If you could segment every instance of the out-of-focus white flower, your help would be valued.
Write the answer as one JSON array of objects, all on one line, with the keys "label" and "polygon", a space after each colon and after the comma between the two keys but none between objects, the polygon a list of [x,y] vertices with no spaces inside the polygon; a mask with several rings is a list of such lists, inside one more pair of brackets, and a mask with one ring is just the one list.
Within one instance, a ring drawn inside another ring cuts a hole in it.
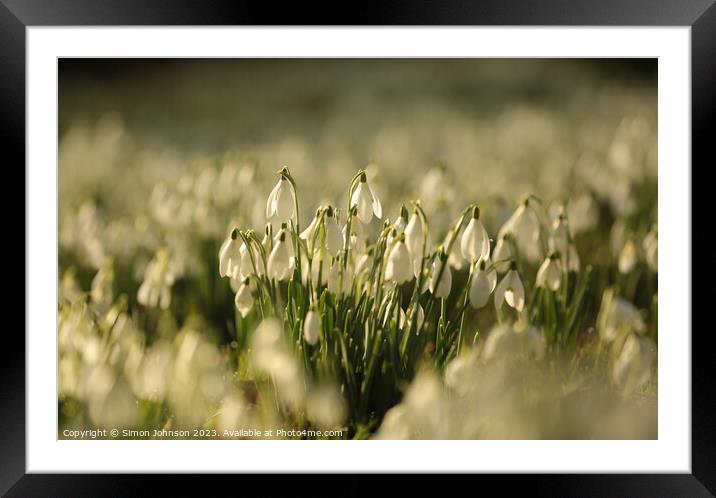
[{"label": "out-of-focus white flower", "polygon": [[491,360],[500,357],[510,359],[514,358],[521,351],[521,342],[520,337],[513,328],[505,324],[498,324],[490,331],[484,345],[482,352],[482,357],[487,360]]},{"label": "out-of-focus white flower", "polygon": [[638,259],[638,249],[633,239],[628,239],[619,255],[618,264],[619,273],[626,274],[632,271],[636,264]]},{"label": "out-of-focus white flower", "polygon": [[[348,242],[351,248],[359,252],[365,251],[367,244],[367,235],[362,223],[354,222],[351,225],[351,234]],[[344,242],[346,241],[348,225],[345,225],[341,231]]]},{"label": "out-of-focus white flower", "polygon": [[536,328],[523,322],[518,322],[511,326],[500,324],[496,325],[489,334],[482,351],[482,357],[487,360],[498,358],[509,361],[515,359],[520,356],[539,359],[543,357],[545,352],[545,344],[541,332]]},{"label": "out-of-focus white flower", "polygon": [[410,280],[414,277],[413,268],[410,256],[405,244],[403,236],[393,247],[388,257],[385,272],[385,279],[392,280],[399,284]]},{"label": "out-of-focus white flower", "polygon": [[338,391],[334,386],[322,386],[312,389],[309,393],[306,402],[306,414],[308,418],[318,426],[325,429],[335,427],[345,419],[346,413],[345,404]]},{"label": "out-of-focus white flower", "polygon": [[472,264],[480,259],[486,259],[489,257],[490,247],[489,237],[480,219],[480,210],[476,206],[473,210],[473,215],[462,236],[460,246],[463,257]]},{"label": "out-of-focus white flower", "polygon": [[174,282],[175,276],[170,260],[168,252],[164,249],[160,249],[153,260],[149,263],[145,272],[144,280],[140,286],[137,296],[138,302],[144,306],[153,307],[159,307],[162,309],[167,309],[171,301],[171,295],[170,288]]},{"label": "out-of-focus white flower", "polygon": [[658,272],[658,238],[656,225],[654,225],[644,238],[643,245],[646,261],[649,266],[654,272]]},{"label": "out-of-focus white flower", "polygon": [[[447,257],[441,250],[439,254],[434,260],[432,265],[431,274],[429,285],[430,292],[437,298],[447,298],[450,293],[452,282],[452,276],[451,271],[447,262]],[[440,274],[441,268],[442,270],[442,274]]]},{"label": "out-of-focus white flower", "polygon": [[538,270],[536,277],[536,285],[539,287],[547,287],[553,291],[555,291],[559,289],[561,282],[562,273],[559,260],[558,259],[556,253],[553,252],[547,257]]},{"label": "out-of-focus white flower", "polygon": [[369,224],[374,214],[377,219],[382,219],[382,207],[380,201],[367,181],[366,173],[362,173],[360,177],[358,186],[355,189],[351,198],[350,208],[357,207],[357,215],[360,221],[365,224]]},{"label": "out-of-focus white flower", "polygon": [[495,269],[500,272],[504,272],[508,270],[510,265],[510,261],[514,259],[515,255],[513,253],[510,243],[507,239],[508,236],[503,235],[498,240],[492,254],[492,259],[495,263]]},{"label": "out-of-focus white flower", "polygon": [[250,287],[250,280],[248,276],[241,284],[236,292],[235,299],[235,305],[242,317],[246,317],[253,305],[254,299]]},{"label": "out-of-focus white flower", "polygon": [[306,315],[304,322],[304,326],[303,330],[304,336],[305,341],[309,344],[314,345],[318,342],[320,329],[320,322],[318,314],[314,310],[310,309]]},{"label": "out-of-focus white flower", "polygon": [[102,309],[107,309],[111,306],[113,299],[113,292],[112,288],[114,280],[114,272],[112,262],[109,261],[99,269],[92,281],[90,295],[93,303]]},{"label": "out-of-focus white flower", "polygon": [[290,252],[290,245],[286,238],[286,232],[282,231],[279,235],[279,239],[275,244],[269,256],[267,263],[267,276],[272,279],[279,280],[285,280],[290,277],[292,269],[292,263],[293,259]]},{"label": "out-of-focus white flower", "polygon": [[[425,252],[427,253],[431,244],[431,240],[429,232],[425,233],[422,219],[421,219],[416,211],[411,216],[404,231],[405,237],[405,244],[413,259],[419,259],[423,257],[423,246],[425,242]],[[400,217],[401,221],[404,218]]]},{"label": "out-of-focus white flower", "polygon": [[540,222],[530,203],[530,199],[526,199],[516,210],[510,218],[505,223],[498,233],[498,239],[502,238],[507,234],[511,234],[520,249],[521,250],[536,246],[539,242],[540,228]]},{"label": "out-of-focus white flower", "polygon": [[279,180],[269,195],[266,208],[266,218],[269,220],[275,218],[282,223],[287,223],[294,214],[295,204],[295,199],[293,191],[287,179],[282,174]]},{"label": "out-of-focus white flower", "polygon": [[345,292],[349,291],[352,285],[352,280],[354,275],[352,270],[348,264],[344,271],[341,260],[340,255],[333,259],[328,271],[327,280],[327,286],[329,291],[341,296]]},{"label": "out-of-focus white flower", "polygon": [[639,390],[647,384],[651,378],[652,368],[656,358],[656,346],[651,339],[644,337],[640,337],[632,333],[627,338],[623,346],[621,351],[614,364],[612,372],[612,377],[615,383],[623,390],[627,393],[633,392]]},{"label": "out-of-focus white flower", "polygon": [[581,266],[581,262],[580,257],[574,245],[570,243],[567,255],[567,265],[568,271],[579,273]]},{"label": "out-of-focus white flower", "polygon": [[523,310],[525,299],[524,288],[519,275],[516,270],[516,263],[512,262],[509,270],[507,274],[499,283],[495,291],[495,306],[498,311],[501,309],[504,302],[518,311]]},{"label": "out-of-focus white flower", "polygon": [[486,260],[480,260],[476,265],[470,286],[469,295],[470,304],[475,308],[480,308],[484,307],[497,284],[497,274],[495,269],[486,270]]},{"label": "out-of-focus white flower", "polygon": [[461,395],[465,395],[476,383],[476,365],[478,357],[476,348],[470,348],[464,353],[454,358],[447,366],[445,370],[444,377],[445,384]]},{"label": "out-of-focus white flower", "polygon": [[560,214],[553,224],[552,231],[549,242],[552,251],[556,251],[562,254],[567,254],[571,238],[570,236],[569,225],[565,213],[560,213]]},{"label": "out-of-focus white flower", "polygon": [[234,228],[229,236],[222,245],[219,252],[219,271],[220,277],[239,278],[241,271],[241,242],[238,237],[238,229]]},{"label": "out-of-focus white flower", "polygon": [[599,212],[598,207],[592,195],[587,192],[585,192],[569,200],[567,207],[567,212],[570,223],[570,227],[574,234],[588,231],[596,227],[599,221]]},{"label": "out-of-focus white flower", "polygon": [[632,330],[642,334],[645,330],[645,326],[641,315],[634,305],[619,297],[615,296],[613,289],[609,288],[604,292],[597,320],[597,326],[601,339],[608,343],[614,340],[622,330]]}]

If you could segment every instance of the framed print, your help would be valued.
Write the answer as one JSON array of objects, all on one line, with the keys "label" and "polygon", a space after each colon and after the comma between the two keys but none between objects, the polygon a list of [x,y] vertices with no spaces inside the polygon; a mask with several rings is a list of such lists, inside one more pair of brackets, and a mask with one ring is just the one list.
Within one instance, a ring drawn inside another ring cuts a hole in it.
[{"label": "framed print", "polygon": [[610,6],[527,6],[508,12],[496,3],[478,7],[452,2],[433,8],[370,9],[352,26],[325,13],[292,27],[279,15],[227,5],[212,10],[151,4],[141,12],[100,4],[4,1],[2,7],[3,139],[26,168],[25,339],[7,334],[6,351],[18,351],[3,366],[2,492],[14,496],[42,494],[44,488],[73,496],[137,484],[130,475],[74,479],[71,474],[297,472],[530,473],[526,480],[558,494],[709,495],[715,491],[712,370],[707,335],[692,331],[691,164],[714,162],[706,126],[714,114],[716,8],[708,2]]}]

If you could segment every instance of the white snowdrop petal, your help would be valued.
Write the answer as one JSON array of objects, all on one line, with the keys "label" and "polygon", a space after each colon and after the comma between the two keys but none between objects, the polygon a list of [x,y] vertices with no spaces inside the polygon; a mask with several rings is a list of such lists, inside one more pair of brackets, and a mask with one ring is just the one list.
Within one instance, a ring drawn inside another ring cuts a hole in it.
[{"label": "white snowdrop petal", "polygon": [[266,218],[270,220],[274,216],[276,208],[276,198],[282,182],[280,180],[274,187],[270,193],[267,200],[266,211]]}]

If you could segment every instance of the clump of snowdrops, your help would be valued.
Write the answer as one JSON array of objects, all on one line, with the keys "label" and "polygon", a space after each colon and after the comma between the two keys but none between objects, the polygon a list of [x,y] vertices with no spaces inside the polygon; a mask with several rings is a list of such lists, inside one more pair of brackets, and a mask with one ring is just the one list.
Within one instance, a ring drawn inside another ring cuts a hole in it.
[{"label": "clump of snowdrops", "polygon": [[[539,197],[528,195],[492,238],[481,221],[481,207],[470,203],[455,219],[449,230],[433,242],[429,218],[419,200],[403,206],[391,221],[362,169],[349,182],[347,206],[319,206],[305,228],[301,223],[298,185],[285,166],[267,199],[264,233],[233,227],[219,250],[219,275],[228,279],[235,296],[237,329],[250,336],[255,332],[241,324],[271,321],[277,350],[254,346],[249,359],[271,377],[279,398],[291,404],[304,382],[338,385],[346,416],[344,422],[353,436],[368,436],[380,423],[379,437],[456,438],[497,437],[548,437],[559,432],[524,420],[524,396],[514,395],[496,404],[496,390],[509,372],[512,389],[525,389],[524,380],[552,365],[553,373],[543,372],[540,401],[561,399],[554,369],[571,379],[573,391],[585,383],[598,393],[589,398],[597,410],[607,411],[614,402],[623,412],[639,411],[640,407],[622,406],[624,397],[644,389],[653,379],[656,346],[640,312],[610,288],[597,297],[593,266],[582,266],[563,207],[551,216]],[[595,325],[600,333],[595,352],[577,348],[578,343]],[[613,433],[603,427],[592,427],[585,423],[573,429],[576,434],[603,438]],[[603,370],[605,385],[594,387],[595,377],[583,379],[587,363],[593,375]],[[601,296],[597,323],[588,323],[588,309]],[[646,260],[653,256],[655,241],[645,241]],[[511,418],[500,415],[506,404],[514,410]],[[504,364],[518,368],[524,377],[516,376]],[[482,402],[502,408],[483,409]]]}]

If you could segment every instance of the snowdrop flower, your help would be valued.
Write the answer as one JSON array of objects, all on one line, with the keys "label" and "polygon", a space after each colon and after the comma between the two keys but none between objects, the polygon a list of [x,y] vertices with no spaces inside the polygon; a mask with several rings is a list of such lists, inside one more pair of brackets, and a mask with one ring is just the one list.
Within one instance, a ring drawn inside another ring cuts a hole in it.
[{"label": "snowdrop flower", "polygon": [[[574,245],[575,244],[569,244],[568,249],[566,260],[566,267],[569,272],[579,273],[581,266],[581,262],[580,257]],[[564,265],[564,255],[562,259]]]},{"label": "snowdrop flower", "polygon": [[[353,273],[348,266],[342,273],[342,265],[340,255],[334,257],[332,263],[328,268],[327,283],[327,287],[329,291],[339,295],[343,294],[343,292],[349,290],[352,284],[352,279]],[[340,285],[342,277],[342,286]]]},{"label": "snowdrop flower", "polygon": [[654,272],[658,272],[658,242],[657,227],[653,226],[644,239],[643,244],[646,262]]},{"label": "snowdrop flower", "polygon": [[599,209],[592,195],[585,191],[584,193],[575,198],[571,199],[567,207],[568,218],[570,221],[570,226],[574,233],[584,232],[592,229],[597,226],[599,219]]},{"label": "snowdrop flower", "polygon": [[510,265],[510,260],[515,258],[509,239],[509,233],[499,238],[492,254],[492,260],[495,261],[495,267],[498,271],[503,272],[508,270]]},{"label": "snowdrop flower", "polygon": [[644,337],[640,337],[634,334],[630,334],[626,340],[619,355],[614,364],[612,372],[612,377],[615,383],[626,393],[633,392],[642,388],[649,382],[653,365],[656,358],[656,346],[652,340]]},{"label": "snowdrop flower", "polygon": [[325,283],[331,266],[331,258],[327,251],[316,248],[314,251],[311,263],[311,277],[317,286]]},{"label": "snowdrop flower", "polygon": [[238,237],[238,229],[234,228],[229,236],[222,245],[219,252],[219,271],[220,277],[238,278],[240,274],[241,262],[240,241]]},{"label": "snowdrop flower", "polygon": [[500,358],[510,359],[515,357],[521,351],[521,342],[520,337],[513,328],[505,324],[497,324],[490,332],[486,340],[481,353],[482,357],[486,360],[490,360]]},{"label": "snowdrop flower", "polygon": [[420,259],[424,256],[423,251],[423,245],[425,240],[425,250],[427,251],[431,244],[430,233],[425,234],[423,222],[416,210],[410,218],[404,231],[406,247],[414,259]]},{"label": "snowdrop flower", "polygon": [[319,226],[319,222],[321,213],[321,207],[316,212],[314,217],[308,227],[302,231],[299,237],[305,241],[310,251],[312,252],[314,248],[313,243],[316,232]]},{"label": "snowdrop flower", "polygon": [[413,271],[413,267],[410,256],[405,244],[403,235],[401,235],[399,240],[394,245],[388,257],[385,273],[386,280],[392,280],[399,284],[411,280],[414,276]]},{"label": "snowdrop flower", "polygon": [[[348,242],[351,248],[359,252],[365,251],[367,244],[367,235],[363,226],[362,223],[354,222],[351,225],[351,234]],[[346,239],[348,227],[346,223],[341,231],[344,244]]]},{"label": "snowdrop flower", "polygon": [[560,213],[560,214],[553,224],[553,230],[549,241],[551,250],[556,251],[562,254],[567,254],[570,241],[570,234],[567,219],[564,213]]},{"label": "snowdrop flower", "polygon": [[290,277],[292,268],[292,261],[293,259],[290,253],[289,244],[286,238],[286,232],[282,231],[279,235],[279,240],[275,244],[269,256],[267,263],[267,276],[272,279],[281,280],[285,280]]},{"label": "snowdrop flower", "polygon": [[100,308],[106,310],[111,306],[113,298],[113,292],[114,272],[111,260],[102,266],[96,274],[92,281],[90,295],[93,302]]},{"label": "snowdrop flower", "polygon": [[562,273],[557,254],[553,251],[545,260],[540,267],[536,276],[536,285],[539,287],[547,287],[554,291],[559,289],[561,282]]},{"label": "snowdrop flower", "polygon": [[597,319],[597,325],[601,338],[608,343],[612,341],[616,338],[620,331],[628,328],[642,334],[645,330],[645,326],[641,315],[635,306],[622,298],[615,296],[613,289],[609,288],[603,294],[602,301]]},{"label": "snowdrop flower", "polygon": [[280,222],[288,222],[294,214],[295,204],[295,199],[293,191],[288,181],[285,176],[281,175],[279,180],[269,195],[266,208],[266,218],[269,220],[275,218]]},{"label": "snowdrop flower", "polygon": [[329,206],[326,212],[325,226],[326,234],[326,245],[330,254],[334,255],[343,248],[343,237],[342,232],[335,217],[333,208]]},{"label": "snowdrop flower", "polygon": [[462,255],[468,262],[473,263],[481,259],[485,259],[489,257],[490,243],[488,235],[480,219],[480,211],[478,207],[473,208],[473,215],[464,232],[460,244]]},{"label": "snowdrop flower", "polygon": [[382,219],[382,207],[380,201],[374,193],[367,181],[366,173],[362,172],[360,178],[359,183],[352,194],[350,208],[357,207],[357,214],[360,221],[364,224],[369,224],[374,214],[377,219]]},{"label": "snowdrop flower", "polygon": [[495,269],[486,272],[486,260],[480,260],[477,264],[470,286],[469,295],[470,304],[477,309],[484,307],[490,295],[496,287],[497,281],[497,273]]},{"label": "snowdrop flower", "polygon": [[[447,298],[450,292],[452,283],[452,275],[448,264],[446,263],[447,255],[441,250],[438,256],[433,262],[429,287],[430,290],[436,298]],[[440,274],[441,268],[442,270],[442,274]],[[438,283],[438,277],[440,281]]]},{"label": "snowdrop flower", "polygon": [[519,275],[516,270],[516,264],[513,260],[510,265],[510,269],[506,275],[497,286],[495,293],[495,305],[498,312],[502,307],[503,303],[505,302],[519,312],[523,309],[525,300],[524,288]]},{"label": "snowdrop flower", "polygon": [[528,248],[537,244],[539,240],[540,230],[540,225],[538,217],[531,207],[529,198],[527,198],[516,210],[503,226],[498,235],[498,239],[509,233],[513,235],[516,242],[520,248]]},{"label": "snowdrop flower", "polygon": [[320,329],[320,323],[318,314],[311,308],[306,315],[304,322],[304,327],[303,331],[305,340],[309,345],[314,345],[318,342]]},{"label": "snowdrop flower", "polygon": [[631,238],[625,244],[620,253],[618,261],[618,268],[620,273],[626,274],[632,271],[637,262],[637,247],[635,243]]},{"label": "snowdrop flower", "polygon": [[250,280],[248,276],[241,284],[238,289],[235,296],[235,305],[242,317],[246,317],[253,305],[254,299],[250,287]]},{"label": "snowdrop flower", "polygon": [[169,256],[166,250],[160,249],[155,257],[148,265],[145,273],[145,277],[138,291],[137,299],[140,304],[150,307],[159,307],[166,310],[169,307],[171,300],[170,288],[174,281],[175,276],[169,260]]}]

